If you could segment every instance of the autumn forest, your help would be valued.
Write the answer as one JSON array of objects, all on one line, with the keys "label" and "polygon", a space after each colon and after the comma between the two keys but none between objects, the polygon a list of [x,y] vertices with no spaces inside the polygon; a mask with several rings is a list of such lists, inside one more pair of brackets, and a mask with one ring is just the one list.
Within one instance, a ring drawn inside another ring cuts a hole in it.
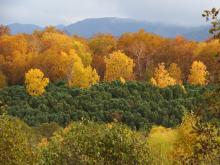
[{"label": "autumn forest", "polygon": [[53,26],[49,26],[42,30],[36,30],[31,34],[20,33],[12,35],[8,26],[0,25],[0,165],[88,165],[92,164],[103,165],[175,165],[181,164],[198,165],[218,165],[220,161],[220,66],[220,49],[219,30],[220,24],[217,20],[219,10],[213,9],[204,12],[203,17],[212,19],[211,37],[204,41],[191,41],[179,35],[174,38],[166,38],[146,31],[142,29],[136,32],[128,32],[116,37],[111,34],[99,33],[90,38],[84,38],[77,35],[69,35]]}]

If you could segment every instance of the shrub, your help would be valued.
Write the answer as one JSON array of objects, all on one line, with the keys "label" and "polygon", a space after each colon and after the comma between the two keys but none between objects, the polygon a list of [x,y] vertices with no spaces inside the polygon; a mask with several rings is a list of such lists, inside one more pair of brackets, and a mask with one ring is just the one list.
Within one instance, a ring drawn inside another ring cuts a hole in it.
[{"label": "shrub", "polygon": [[146,139],[141,134],[131,130],[125,126],[117,124],[98,124],[89,122],[87,123],[74,123],[70,125],[61,131],[58,131],[51,141],[46,146],[41,148],[42,152],[42,164],[49,165],[55,164],[59,165],[76,164],[104,164],[108,165],[113,164],[117,165],[126,164],[148,164],[150,160]]},{"label": "shrub", "polygon": [[28,133],[28,126],[21,121],[15,118],[6,116],[7,115],[1,115],[0,118],[0,164],[15,165],[20,165],[33,164],[36,160],[36,154],[33,149],[32,146],[31,142],[30,133]]}]

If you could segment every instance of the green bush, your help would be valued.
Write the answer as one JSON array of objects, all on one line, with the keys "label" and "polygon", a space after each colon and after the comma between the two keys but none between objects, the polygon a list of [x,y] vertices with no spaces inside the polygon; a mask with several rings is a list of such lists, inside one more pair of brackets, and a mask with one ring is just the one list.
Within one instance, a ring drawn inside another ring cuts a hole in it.
[{"label": "green bush", "polygon": [[0,118],[0,163],[1,165],[5,164],[10,165],[22,165],[33,164],[37,161],[36,153],[33,148],[33,143],[30,132],[30,128],[25,124],[21,121],[15,118],[6,116],[7,115],[1,115]]},{"label": "green bush", "polygon": [[145,137],[139,133],[133,131],[125,126],[117,124],[100,124],[88,122],[89,123],[74,123],[70,125],[63,130],[62,131],[58,131],[48,144],[47,146],[42,147],[41,151],[42,155],[42,164],[47,165],[66,165],[73,164],[77,165],[86,164],[102,164],[109,165],[113,164],[117,165],[126,164],[149,164],[150,158],[148,151],[147,142]]}]

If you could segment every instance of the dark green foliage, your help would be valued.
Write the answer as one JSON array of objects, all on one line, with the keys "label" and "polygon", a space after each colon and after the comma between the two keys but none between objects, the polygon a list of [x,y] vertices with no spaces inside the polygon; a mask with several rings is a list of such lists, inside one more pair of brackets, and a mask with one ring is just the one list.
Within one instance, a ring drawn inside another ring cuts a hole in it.
[{"label": "dark green foliage", "polygon": [[6,113],[6,108],[4,104],[0,101],[0,115],[2,115]]},{"label": "dark green foliage", "polygon": [[161,125],[168,127],[173,127],[180,123],[184,112],[191,109],[203,100],[203,93],[210,90],[209,87],[194,87],[186,85],[184,90],[179,86],[175,86],[162,89],[157,88],[145,82],[128,82],[125,84],[116,81],[111,83],[101,83],[93,86],[89,89],[68,88],[62,83],[50,84],[47,89],[47,91],[43,96],[33,97],[27,95],[23,86],[13,86],[5,88],[0,91],[0,98],[7,106],[7,110],[9,114],[20,118],[30,125],[33,126],[37,126],[43,123],[56,122],[61,126],[65,126],[70,122],[85,119],[100,122],[109,122],[117,120],[118,121],[126,124],[132,128],[136,129],[149,128],[152,124]]},{"label": "dark green foliage", "polygon": [[210,92],[205,93],[204,98],[204,103],[202,103],[198,106],[194,108],[194,112],[205,122],[209,122],[213,124],[219,128],[220,130],[220,90],[218,87],[217,89]]}]

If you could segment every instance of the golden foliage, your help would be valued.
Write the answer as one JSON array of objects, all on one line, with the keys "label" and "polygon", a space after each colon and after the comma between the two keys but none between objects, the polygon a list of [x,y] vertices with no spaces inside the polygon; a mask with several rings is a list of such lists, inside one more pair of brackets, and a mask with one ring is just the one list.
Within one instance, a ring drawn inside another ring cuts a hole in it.
[{"label": "golden foliage", "polygon": [[196,123],[197,118],[193,115],[188,115],[184,117],[182,122],[181,124],[176,130],[178,134],[178,139],[179,140],[175,141],[174,148],[172,153],[173,159],[173,161],[177,164],[183,163],[183,160],[187,157],[193,154],[193,146],[197,139],[197,135],[198,136],[194,131],[194,127]]},{"label": "golden foliage", "polygon": [[151,82],[152,84],[161,88],[166,88],[164,87],[172,86],[176,84],[176,80],[170,76],[169,72],[165,69],[165,67],[164,63],[160,63],[156,69],[155,70],[154,76],[155,77],[151,78]]},{"label": "golden foliage", "polygon": [[59,52],[63,51],[68,52],[73,46],[72,39],[69,37],[67,35],[54,32],[45,32],[42,36],[41,40],[42,44],[42,47],[43,51],[50,50],[52,49],[55,53],[56,51]]},{"label": "golden foliage", "polygon": [[93,68],[91,66],[87,66],[85,67],[82,62],[81,58],[76,54],[74,54],[73,57],[73,61],[71,65],[70,71],[68,77],[68,81],[69,87],[78,87],[85,88],[90,87],[90,86],[95,84],[99,81],[99,77],[95,69],[91,69]]},{"label": "golden foliage", "polygon": [[218,74],[220,68],[219,65],[219,60],[220,44],[219,40],[215,39],[207,42],[202,42],[198,43],[197,47],[194,51],[194,55],[196,56],[197,60],[199,60],[203,62],[207,67],[210,73],[209,76],[209,80],[212,82],[218,82],[219,77]]},{"label": "golden foliage", "polygon": [[73,41],[73,47],[78,55],[81,59],[84,66],[89,66],[91,64],[92,60],[92,56],[91,54],[86,48],[80,41]]},{"label": "golden foliage", "polygon": [[48,146],[48,142],[47,138],[42,138],[40,142],[39,144],[38,142],[38,147],[40,148],[47,147]]},{"label": "golden foliage", "polygon": [[133,69],[135,65],[133,62],[133,60],[120,51],[116,51],[109,55],[109,57],[106,57],[104,61],[105,61],[106,65],[105,79],[106,81],[110,81],[119,80],[121,76],[122,77],[126,80],[131,80],[133,77]]},{"label": "golden foliage", "polygon": [[122,77],[120,77],[120,82],[123,84],[127,83],[126,82],[124,78]]},{"label": "golden foliage", "polygon": [[25,79],[26,89],[29,95],[34,96],[38,96],[42,95],[45,91],[45,87],[48,85],[49,81],[49,79],[48,78],[44,78],[44,73],[40,71],[42,70],[36,69],[30,69],[25,75]]},{"label": "golden foliage", "polygon": [[158,55],[161,48],[165,40],[159,36],[154,34],[148,33],[142,29],[137,32],[131,33],[125,33],[121,36],[120,37],[118,41],[118,48],[124,52],[125,52],[125,54],[135,60],[135,74],[139,80],[143,78],[143,66],[147,66],[151,63],[154,58],[155,60],[155,55]]},{"label": "golden foliage", "polygon": [[12,36],[4,35],[0,38],[0,59],[1,69],[4,74],[7,78],[9,84],[13,84],[22,83],[24,80],[24,76],[25,72],[29,66],[30,62],[32,58],[32,53],[28,51],[28,44],[27,37],[24,35],[20,34]]},{"label": "golden foliage", "polygon": [[89,46],[92,51],[94,55],[103,56],[105,56],[111,53],[116,50],[116,45],[117,43],[115,37],[110,34],[97,34],[99,35],[95,35],[89,42]]},{"label": "golden foliage", "polygon": [[40,39],[42,44],[41,50],[37,59],[37,67],[41,68],[44,73],[49,77],[52,82],[59,80],[66,80],[67,75],[70,69],[69,68],[72,62],[74,54],[76,54],[81,58],[83,65],[88,66],[92,63],[92,58],[91,54],[88,49],[83,42],[77,40],[77,39],[73,38],[61,33],[58,33],[52,29],[47,32],[45,32],[41,35]]},{"label": "golden foliage", "polygon": [[199,61],[194,61],[191,67],[190,71],[190,75],[188,77],[188,81],[190,84],[197,85],[206,85],[208,82],[207,77],[209,73],[207,70],[207,68],[205,64],[203,62]]},{"label": "golden foliage", "polygon": [[40,64],[40,68],[42,68],[42,69],[46,75],[48,75],[51,81],[64,80],[66,80],[68,72],[69,72],[69,68],[71,64],[76,53],[73,49],[67,53],[63,51],[59,53],[52,53],[52,52],[46,55],[45,53],[44,57],[42,54],[38,59]]},{"label": "golden foliage", "polygon": [[180,67],[177,67],[179,66],[175,63],[171,63],[168,69],[169,75],[176,80],[177,84],[182,84],[182,75]]},{"label": "golden foliage", "polygon": [[92,64],[93,67],[95,68],[99,75],[102,80],[104,79],[105,70],[105,66],[104,57],[110,54],[114,51],[116,50],[117,41],[115,37],[110,34],[99,34],[97,35],[96,35],[89,40],[89,48],[90,48],[93,55]]}]

